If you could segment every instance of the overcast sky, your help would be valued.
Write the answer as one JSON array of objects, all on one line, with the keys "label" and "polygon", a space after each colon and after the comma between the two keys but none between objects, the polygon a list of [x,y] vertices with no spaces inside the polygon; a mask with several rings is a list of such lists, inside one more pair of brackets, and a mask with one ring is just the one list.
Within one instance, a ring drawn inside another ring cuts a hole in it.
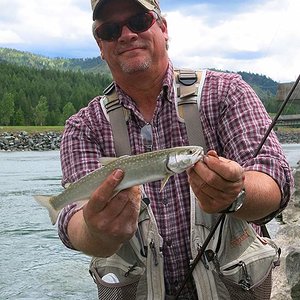
[{"label": "overcast sky", "polygon": [[[161,8],[167,19],[170,39],[170,46],[169,53],[175,67],[212,68],[234,71],[246,71],[265,75],[279,82],[295,81],[300,72],[300,35],[299,31],[300,5],[300,0],[242,0],[224,1],[160,0]],[[99,56],[99,52],[91,33],[92,18],[90,0],[52,0],[48,1],[28,0],[0,0],[0,47],[7,47],[51,57],[83,58]]]}]

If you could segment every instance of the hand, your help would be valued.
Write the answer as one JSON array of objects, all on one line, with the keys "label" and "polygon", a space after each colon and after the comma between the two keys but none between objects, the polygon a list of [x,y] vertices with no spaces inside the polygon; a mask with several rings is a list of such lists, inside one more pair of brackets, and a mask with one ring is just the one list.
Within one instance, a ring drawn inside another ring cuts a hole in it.
[{"label": "hand", "polygon": [[90,199],[83,209],[83,215],[86,226],[86,231],[95,242],[98,241],[99,247],[103,248],[103,251],[111,254],[115,252],[122,244],[133,236],[137,228],[138,219],[140,208],[141,194],[138,186],[127,189],[122,191],[112,198],[115,187],[122,181],[124,174],[122,170],[116,170],[106,179],[92,195]]},{"label": "hand", "polygon": [[244,186],[244,180],[245,178],[243,168],[237,163],[222,157],[218,157],[216,151],[210,150],[207,154],[203,161],[199,161],[195,166],[188,171],[189,182],[199,202],[200,207],[207,213],[217,213],[227,208],[235,199]]}]

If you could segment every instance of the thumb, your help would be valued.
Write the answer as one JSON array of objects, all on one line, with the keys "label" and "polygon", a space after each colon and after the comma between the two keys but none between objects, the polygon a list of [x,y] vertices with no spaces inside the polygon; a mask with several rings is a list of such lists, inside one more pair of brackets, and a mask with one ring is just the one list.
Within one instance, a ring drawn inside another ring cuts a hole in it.
[{"label": "thumb", "polygon": [[91,196],[91,197],[88,203],[89,209],[95,211],[93,212],[98,212],[102,210],[114,195],[116,187],[118,186],[124,177],[124,171],[120,169],[116,169],[103,181]]}]

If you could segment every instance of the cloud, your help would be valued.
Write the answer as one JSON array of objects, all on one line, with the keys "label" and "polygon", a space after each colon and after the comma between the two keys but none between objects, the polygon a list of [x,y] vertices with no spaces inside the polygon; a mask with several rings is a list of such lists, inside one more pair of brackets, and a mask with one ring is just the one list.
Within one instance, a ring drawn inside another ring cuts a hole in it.
[{"label": "cloud", "polygon": [[[166,15],[170,38],[170,48],[169,53],[176,67],[211,68],[236,71],[247,71],[263,74],[281,82],[295,80],[299,74],[300,58],[298,53],[300,48],[300,39],[298,22],[300,7],[300,1],[292,0],[238,0],[226,2],[219,0],[210,1],[198,0],[160,0],[162,8]],[[26,0],[0,0],[0,47],[9,47],[53,57],[94,57],[99,55],[99,50],[92,36],[91,29],[92,23],[90,1],[86,0],[54,0],[48,1]]]},{"label": "cloud", "polygon": [[[32,0],[12,0],[8,1],[4,0],[0,0],[1,6],[7,5],[10,9],[1,9],[0,30],[0,46],[6,47],[15,47],[21,50],[25,50],[37,52],[53,56],[80,57],[93,54],[96,55],[96,46],[91,33],[91,11],[89,1],[77,0],[54,0],[43,2]],[[13,10],[12,7],[16,8],[13,15],[11,14]],[[5,29],[9,26],[9,30]]]},{"label": "cloud", "polygon": [[[300,61],[299,51],[300,47],[300,41],[297,24],[298,14],[300,10],[300,2],[285,0],[281,1],[267,1],[246,5],[243,10],[239,9],[233,14],[227,11],[217,11],[214,16],[212,6],[206,5],[197,5],[189,7],[189,11],[174,10],[167,12],[166,16],[169,24],[170,46],[169,52],[171,57],[179,67],[185,66],[194,68],[207,67],[237,71],[241,70],[264,74],[276,80],[283,81],[295,80],[299,73]],[[215,15],[215,21],[211,20]]]}]

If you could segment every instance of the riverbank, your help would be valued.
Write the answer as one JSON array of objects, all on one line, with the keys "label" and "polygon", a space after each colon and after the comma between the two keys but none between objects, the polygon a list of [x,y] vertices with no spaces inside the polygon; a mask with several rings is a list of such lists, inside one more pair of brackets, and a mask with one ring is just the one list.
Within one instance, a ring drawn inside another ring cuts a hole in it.
[{"label": "riverbank", "polygon": [[[0,132],[0,151],[41,151],[58,150],[60,146],[61,138],[61,134],[62,130],[50,131],[36,131],[32,130],[31,132],[23,131],[14,131]],[[293,143],[300,144],[300,130],[291,130],[287,131],[276,131],[279,141],[283,144],[288,144]]]},{"label": "riverbank", "polygon": [[46,132],[34,132],[30,133],[23,131],[19,132],[6,132],[0,133],[0,151],[41,151],[58,150],[60,146],[61,138],[61,132],[56,132],[52,131]]}]

